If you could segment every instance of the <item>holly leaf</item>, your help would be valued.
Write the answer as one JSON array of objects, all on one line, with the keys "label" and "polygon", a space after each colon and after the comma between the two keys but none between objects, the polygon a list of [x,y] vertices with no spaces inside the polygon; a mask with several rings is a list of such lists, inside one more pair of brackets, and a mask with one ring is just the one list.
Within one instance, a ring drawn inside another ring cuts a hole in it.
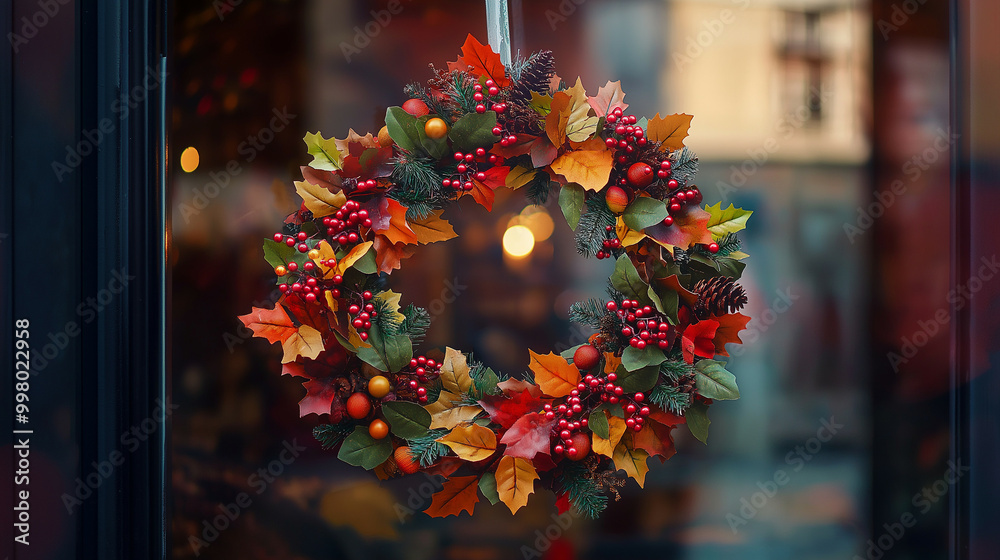
[{"label": "holly leaf", "polygon": [[623,294],[646,304],[651,303],[648,294],[648,286],[641,278],[637,270],[627,254],[624,254],[617,259],[615,269],[610,278],[610,280],[614,288]]},{"label": "holly leaf", "polygon": [[598,117],[607,117],[616,107],[625,110],[630,105],[624,102],[624,98],[625,94],[622,90],[620,81],[611,82],[609,80],[606,85],[598,89],[598,95],[588,98],[589,103]]},{"label": "holly leaf", "polygon": [[724,356],[730,356],[725,347],[727,343],[743,344],[738,333],[745,329],[751,318],[740,313],[733,313],[713,318],[720,323],[713,341],[715,345],[715,353]]},{"label": "holly leaf", "polygon": [[384,401],[382,405],[382,410],[393,434],[404,439],[413,439],[421,437],[426,434],[430,426],[431,416],[422,406],[408,401]]},{"label": "holly leaf", "polygon": [[707,415],[708,406],[701,402],[695,401],[685,411],[686,424],[694,437],[707,445],[708,431],[711,422]]},{"label": "holly leaf", "polygon": [[442,489],[433,495],[432,504],[423,512],[432,517],[446,517],[450,515],[458,515],[464,511],[472,515],[475,504],[479,502],[478,491],[479,476],[472,475],[447,478],[442,485]]},{"label": "holly leaf", "polygon": [[533,412],[523,415],[515,421],[501,438],[500,443],[507,446],[504,452],[506,456],[519,457],[530,460],[540,453],[548,456],[550,445],[550,432],[557,422],[556,418],[547,421],[543,413]]},{"label": "holly leaf", "polygon": [[443,390],[458,395],[462,395],[468,392],[472,384],[472,379],[470,375],[470,369],[467,363],[467,357],[461,352],[448,347],[446,349],[445,356],[441,364],[440,374]]},{"label": "holly leaf", "polygon": [[544,404],[539,394],[533,394],[528,388],[510,395],[484,396],[479,402],[480,406],[489,414],[491,421],[508,430],[517,420],[532,411],[538,410]]},{"label": "holly leaf", "polygon": [[649,120],[646,129],[646,136],[650,141],[661,142],[660,150],[678,150],[684,147],[683,140],[687,136],[693,116],[685,114],[679,114],[669,115],[662,119],[658,112],[656,116]]},{"label": "holly leaf", "polygon": [[721,400],[737,400],[740,396],[735,376],[724,368],[722,363],[708,359],[698,361],[695,365],[696,377],[696,387],[699,394],[706,398]]},{"label": "holly leaf", "polygon": [[456,427],[436,441],[447,446],[460,458],[466,461],[473,462],[484,460],[493,454],[497,446],[496,434],[488,428],[473,423]]},{"label": "holly leaf", "polygon": [[685,361],[690,364],[693,363],[695,355],[707,358],[713,358],[715,354],[715,346],[713,341],[719,324],[716,320],[707,319],[688,326],[684,331],[682,335],[681,346]]},{"label": "holly leaf", "polygon": [[491,130],[497,125],[497,114],[493,111],[488,111],[484,113],[468,113],[457,120],[449,132],[448,136],[455,150],[467,153],[473,152],[480,147],[489,148],[498,140]]},{"label": "holly leaf", "polygon": [[533,485],[535,480],[539,478],[535,469],[531,462],[519,457],[503,456],[499,462],[495,474],[497,490],[500,500],[514,513],[526,504],[529,496],[533,493]]},{"label": "holly leaf", "polygon": [[497,504],[500,500],[498,492],[495,474],[491,472],[484,472],[479,481],[479,490],[488,501],[493,505]]},{"label": "holly leaf", "polygon": [[283,306],[277,303],[273,309],[269,309],[253,307],[251,313],[238,317],[243,324],[253,332],[253,336],[267,339],[271,343],[282,343],[296,333],[297,329],[288,315]]},{"label": "holly leaf", "polygon": [[572,230],[576,230],[585,206],[585,191],[581,186],[575,183],[568,183],[560,188],[559,198],[558,202],[566,220],[569,226]]},{"label": "holly leaf", "polygon": [[341,169],[342,157],[335,138],[325,139],[322,136],[319,132],[316,133],[306,133],[303,140],[307,147],[307,152],[314,157],[309,166],[319,170],[336,171]]},{"label": "holly leaf", "polygon": [[282,363],[294,362],[299,356],[307,358],[314,359],[324,350],[322,336],[319,331],[307,325],[303,324],[295,332],[290,335],[282,342],[283,353]]},{"label": "holly leaf", "polygon": [[663,201],[646,196],[637,196],[626,208],[622,216],[622,220],[630,229],[641,231],[648,227],[662,222],[669,214],[666,203]]},{"label": "holly leaf", "polygon": [[452,225],[441,217],[445,210],[438,210],[431,213],[423,219],[410,221],[409,226],[415,236],[418,243],[423,244],[449,240],[457,236]]},{"label": "holly leaf", "polygon": [[[448,393],[440,394],[446,399],[451,407],[443,409],[434,413],[431,417],[430,429],[452,429],[459,425],[473,421],[483,411],[480,407],[474,406],[453,406],[462,399],[459,396]],[[440,396],[436,403],[443,403]]]},{"label": "holly leaf", "polygon": [[710,215],[699,207],[688,207],[687,211],[675,216],[673,224],[668,226],[661,223],[648,227],[644,230],[645,234],[672,253],[675,246],[686,250],[692,245],[697,243],[708,244],[713,241],[711,232],[708,231],[707,226]]},{"label": "holly leaf", "polygon": [[549,95],[545,95],[532,91],[529,106],[537,112],[540,116],[545,117],[550,114],[553,97]]},{"label": "holly leaf", "polygon": [[[282,266],[287,267],[289,263],[294,262],[301,267],[308,259],[307,255],[298,251],[297,248],[288,246],[284,243],[277,243],[272,239],[264,240],[263,249],[264,257],[266,262],[273,267]],[[278,283],[286,283],[290,282],[290,276],[278,277]]]},{"label": "holly leaf", "polygon": [[612,416],[607,418],[609,426],[609,437],[605,438],[600,436],[595,433],[592,439],[592,450],[596,453],[613,459],[614,450],[621,440],[627,428],[625,420],[617,416]]},{"label": "holly leaf", "polygon": [[[639,392],[646,392],[652,389],[655,385],[659,378],[659,362],[652,365],[647,365],[631,371],[626,369],[623,361],[623,365],[618,369],[618,383],[625,391],[630,393]],[[660,362],[665,361],[662,350],[656,349],[662,357],[658,358]]]},{"label": "holly leaf", "polygon": [[390,438],[376,440],[369,435],[367,427],[359,425],[344,441],[338,455],[339,459],[349,464],[371,470],[383,463],[392,454],[393,448]]},{"label": "holly leaf", "polygon": [[423,131],[419,127],[418,119],[409,114],[400,107],[396,106],[387,108],[385,120],[385,125],[394,143],[402,149],[410,153],[422,151],[422,143]]},{"label": "holly leaf", "polygon": [[721,209],[721,202],[714,205],[704,207],[710,216],[707,227],[716,241],[731,233],[735,233],[745,228],[749,217],[754,213],[740,208],[736,208],[731,203],[727,209]]},{"label": "holly leaf", "polygon": [[505,68],[499,55],[488,46],[484,45],[469,34],[462,48],[462,55],[458,61],[468,66],[471,74],[477,77],[484,76],[493,80],[499,88],[510,86],[510,81],[505,74]]},{"label": "holly leaf", "polygon": [[383,229],[375,229],[374,231],[379,234],[384,235],[391,243],[416,244],[418,240],[415,234],[407,223],[406,218],[407,208],[403,206],[398,202],[392,199],[388,199],[388,206],[389,224]]},{"label": "holly leaf", "polygon": [[534,374],[536,383],[540,386],[544,394],[553,397],[560,397],[567,396],[578,385],[580,378],[580,372],[578,368],[570,363],[564,358],[551,352],[546,355],[541,355],[529,350],[530,357],[529,368]]},{"label": "holly leaf", "polygon": [[644,487],[644,479],[649,469],[647,464],[647,460],[649,456],[646,451],[634,447],[632,433],[628,433],[623,438],[621,442],[615,448],[612,457],[616,468],[623,470],[638,483],[640,487]]},{"label": "holly leaf", "polygon": [[606,440],[610,438],[610,427],[607,416],[605,413],[605,404],[602,403],[595,408],[588,418],[588,426],[595,436],[599,437]]},{"label": "holly leaf", "polygon": [[618,371],[633,372],[651,366],[659,365],[667,359],[664,353],[656,344],[648,344],[645,348],[641,349],[630,346],[623,351],[622,358],[622,368]]}]

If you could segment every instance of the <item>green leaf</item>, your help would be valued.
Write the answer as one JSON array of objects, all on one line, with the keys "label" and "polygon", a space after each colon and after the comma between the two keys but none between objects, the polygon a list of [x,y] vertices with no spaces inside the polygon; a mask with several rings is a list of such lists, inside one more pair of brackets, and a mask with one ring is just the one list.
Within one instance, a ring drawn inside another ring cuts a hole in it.
[{"label": "green leaf", "polygon": [[497,504],[500,500],[497,489],[495,474],[492,472],[484,472],[481,478],[480,478],[478,486],[484,497],[493,505]]},{"label": "green leaf", "polygon": [[651,365],[632,371],[627,370],[623,365],[618,371],[618,378],[617,383],[627,392],[645,392],[651,390],[656,384],[659,378],[659,365]]},{"label": "green leaf", "polygon": [[646,228],[660,223],[669,215],[666,204],[664,201],[645,196],[639,196],[631,203],[626,208],[622,216],[624,223],[633,230],[640,231]]},{"label": "green leaf", "polygon": [[630,346],[624,350],[622,357],[622,365],[625,370],[630,371],[634,371],[649,366],[658,365],[665,361],[666,357],[663,351],[656,344],[648,344],[644,349],[640,349]]},{"label": "green leaf", "polygon": [[623,294],[647,304],[652,303],[647,294],[648,285],[642,281],[637,270],[630,260],[627,254],[624,254],[617,259],[614,271],[610,278],[614,288]]},{"label": "green leaf", "polygon": [[735,279],[739,279],[742,275],[742,273],[746,266],[746,264],[735,259],[727,257],[720,257],[715,259],[715,260],[718,265],[718,270],[725,276]]},{"label": "green leaf", "polygon": [[697,362],[695,366],[696,374],[696,387],[699,393],[704,397],[719,400],[733,400],[738,399],[740,395],[735,376],[724,368],[722,363],[708,359],[704,359]]},{"label": "green leaf", "polygon": [[380,371],[387,371],[388,367],[381,354],[372,347],[361,347],[357,348],[357,357]]},{"label": "green leaf", "polygon": [[748,218],[752,215],[753,211],[748,211],[741,208],[735,208],[732,204],[726,209],[721,209],[721,201],[713,206],[706,206],[705,210],[711,215],[706,228],[713,234],[713,239],[718,240],[730,233],[734,233],[745,228]]},{"label": "green leaf", "polygon": [[423,135],[422,125],[418,130],[418,120],[400,107],[388,107],[385,120],[387,129],[393,141],[401,148],[409,152],[417,152],[421,147],[421,139]]},{"label": "green leaf", "polygon": [[391,428],[392,433],[404,439],[414,439],[424,436],[428,431],[431,421],[431,414],[418,404],[406,401],[390,401],[382,403],[382,411]]},{"label": "green leaf", "polygon": [[665,314],[670,322],[675,325],[678,323],[677,313],[678,313],[679,296],[675,291],[668,289],[661,294],[657,293],[654,286],[651,284],[648,290],[648,295],[654,304],[657,310]]},{"label": "green leaf", "polygon": [[302,138],[306,145],[308,153],[314,157],[309,166],[319,170],[336,171],[341,169],[342,158],[334,138],[324,139],[318,131],[317,133],[308,133]]},{"label": "green leaf", "polygon": [[605,405],[601,404],[595,408],[588,418],[588,426],[593,433],[604,439],[610,439],[610,426],[605,411]]},{"label": "green leaf", "polygon": [[351,267],[366,275],[375,274],[378,270],[376,258],[376,250],[372,247],[358,260]]},{"label": "green leaf", "polygon": [[336,339],[340,345],[349,351],[349,352],[357,354],[358,350],[354,345],[350,343],[348,339],[336,329],[333,329],[333,333]]},{"label": "green leaf", "polygon": [[[263,249],[265,260],[271,267],[283,266],[287,268],[288,263],[295,262],[301,268],[307,262],[308,258],[307,254],[299,252],[296,247],[290,247],[283,243],[275,242],[272,238],[264,242]],[[277,284],[292,283],[294,275],[289,274],[282,277],[277,277]],[[312,248],[317,243],[311,240],[306,243]]]},{"label": "green leaf", "polygon": [[496,114],[493,110],[481,114],[477,113],[469,113],[459,118],[452,127],[448,135],[456,151],[471,152],[480,147],[490,147],[496,142],[497,138],[491,130],[498,124]]},{"label": "green leaf", "polygon": [[358,426],[351,435],[346,438],[338,454],[339,459],[349,464],[371,470],[386,461],[391,454],[393,449],[390,437],[376,440],[369,435],[367,427]]},{"label": "green leaf", "polygon": [[585,191],[581,185],[574,183],[568,183],[561,188],[558,201],[568,225],[572,230],[576,230],[585,205]]},{"label": "green leaf", "polygon": [[394,373],[399,371],[408,365],[413,355],[412,343],[408,336],[400,334],[386,336],[384,342],[384,358],[390,372]]},{"label": "green leaf", "polygon": [[708,406],[700,402],[694,402],[684,413],[686,420],[686,424],[692,435],[700,441],[707,444],[708,432],[709,426],[711,422],[707,415]]},{"label": "green leaf", "polygon": [[579,344],[561,352],[560,351],[560,356],[570,361],[571,361],[577,349],[587,343]]}]

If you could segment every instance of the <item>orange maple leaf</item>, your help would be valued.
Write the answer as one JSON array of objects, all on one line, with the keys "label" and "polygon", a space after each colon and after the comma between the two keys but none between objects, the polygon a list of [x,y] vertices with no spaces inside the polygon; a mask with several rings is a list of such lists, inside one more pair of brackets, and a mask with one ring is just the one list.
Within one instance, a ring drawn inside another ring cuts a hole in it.
[{"label": "orange maple leaf", "polygon": [[662,142],[660,150],[677,150],[684,147],[683,140],[687,135],[693,116],[685,114],[679,114],[669,115],[662,119],[658,113],[653,118],[648,121],[646,133],[648,140]]},{"label": "orange maple leaf", "polygon": [[426,514],[432,517],[445,517],[451,515],[458,515],[463,512],[473,513],[474,505],[479,502],[478,491],[478,476],[449,477],[442,485],[442,489],[433,495],[431,505],[425,510]]},{"label": "orange maple leaf", "polygon": [[748,316],[739,313],[735,313],[714,317],[719,324],[714,341],[716,353],[723,356],[730,356],[725,348],[725,344],[730,343],[743,344],[738,333],[746,328],[747,323],[752,319]]},{"label": "orange maple leaf", "polygon": [[577,183],[588,190],[599,191],[606,186],[614,163],[614,156],[611,151],[604,149],[599,151],[593,150],[578,150],[566,152],[555,160],[550,166],[553,171],[565,177],[567,181]]},{"label": "orange maple leaf", "polygon": [[578,368],[570,363],[564,358],[556,354],[540,355],[529,350],[530,359],[529,368],[535,375],[535,380],[545,394],[552,397],[560,397],[568,395],[578,385],[580,378],[580,372]]},{"label": "orange maple leaf", "polygon": [[472,178],[473,188],[470,192],[476,202],[485,207],[488,211],[492,210],[493,203],[495,199],[495,189],[499,187],[505,186],[505,179],[511,168],[504,166],[490,168],[485,173],[486,177],[482,182],[475,178]]},{"label": "orange maple leaf", "polygon": [[384,229],[374,230],[378,234],[383,235],[392,243],[415,244],[418,242],[417,237],[408,224],[406,218],[407,208],[403,206],[398,202],[392,199],[387,199],[389,220],[387,225]]},{"label": "orange maple leaf", "polygon": [[282,305],[278,304],[272,309],[253,307],[251,313],[238,317],[245,326],[253,331],[253,336],[267,339],[271,343],[282,343],[298,331]]},{"label": "orange maple leaf", "polygon": [[505,74],[505,69],[499,54],[495,52],[488,46],[481,43],[469,34],[462,48],[462,55],[455,63],[448,63],[449,70],[467,70],[463,65],[468,67],[468,71],[475,77],[484,76],[493,80],[499,88],[510,85],[510,81]]},{"label": "orange maple leaf", "polygon": [[409,221],[410,228],[414,233],[419,243],[424,244],[449,240],[457,236],[452,225],[441,217],[443,210],[438,210],[419,220]]},{"label": "orange maple leaf", "polygon": [[381,272],[389,273],[393,270],[400,268],[402,259],[408,258],[415,253],[417,247],[401,243],[392,243],[385,235],[376,235],[373,241],[373,246],[376,251],[376,262]]}]

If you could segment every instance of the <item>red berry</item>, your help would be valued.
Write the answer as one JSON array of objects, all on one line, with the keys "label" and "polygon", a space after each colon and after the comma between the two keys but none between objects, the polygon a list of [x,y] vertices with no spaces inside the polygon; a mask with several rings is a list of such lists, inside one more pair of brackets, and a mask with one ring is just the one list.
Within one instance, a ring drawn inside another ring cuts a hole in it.
[{"label": "red berry", "polygon": [[372,292],[368,291],[364,291],[366,292],[363,292],[362,297],[365,301],[371,300],[373,296]]},{"label": "red berry", "polygon": [[281,242],[284,238],[283,234],[279,233],[275,233],[272,239],[276,242]]},{"label": "red berry", "polygon": [[351,394],[346,403],[346,408],[349,416],[354,419],[359,420],[365,418],[369,413],[371,409],[371,404],[367,395],[359,392]]},{"label": "red berry", "polygon": [[713,254],[718,252],[719,250],[719,246],[717,243],[713,242],[708,245],[708,248],[709,252],[713,253]]},{"label": "red berry", "polygon": [[610,311],[615,311],[617,308],[617,304],[613,301],[608,301],[606,305],[606,308]]}]

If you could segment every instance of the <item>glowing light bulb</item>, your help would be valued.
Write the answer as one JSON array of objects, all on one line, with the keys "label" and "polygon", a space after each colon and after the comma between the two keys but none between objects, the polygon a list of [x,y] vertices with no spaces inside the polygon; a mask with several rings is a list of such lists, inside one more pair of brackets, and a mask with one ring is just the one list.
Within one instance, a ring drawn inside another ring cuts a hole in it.
[{"label": "glowing light bulb", "polygon": [[515,225],[508,228],[504,234],[503,239],[503,246],[504,250],[510,257],[521,258],[528,256],[533,251],[535,243],[535,239],[533,234],[530,229],[522,225]]}]

